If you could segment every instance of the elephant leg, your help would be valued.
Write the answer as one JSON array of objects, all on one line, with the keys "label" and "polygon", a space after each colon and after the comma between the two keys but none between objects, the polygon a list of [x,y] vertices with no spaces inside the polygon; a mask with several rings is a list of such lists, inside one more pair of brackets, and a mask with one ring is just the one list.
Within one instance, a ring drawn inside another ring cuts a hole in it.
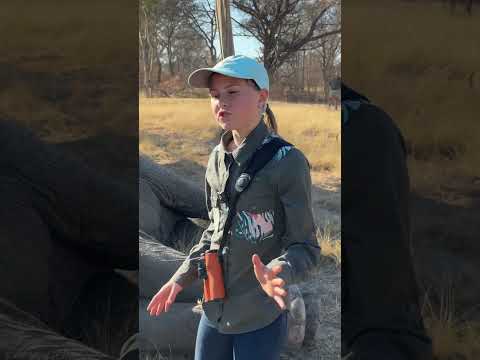
[{"label": "elephant leg", "polygon": [[0,282],[0,294],[5,298],[11,301],[23,310],[31,313],[43,321],[48,323],[49,315],[49,296],[48,292],[49,280],[49,268],[48,263],[52,250],[52,243],[47,225],[31,204],[29,191],[15,179],[4,177],[0,176],[0,240],[1,244],[0,263],[0,272],[3,278]]},{"label": "elephant leg", "polygon": [[[140,236],[139,241],[139,263],[140,267],[139,274],[139,292],[141,297],[148,298],[153,297],[162,286],[168,281],[185,259],[185,254],[168,247],[153,240],[150,240]],[[178,294],[177,301],[191,302],[193,303],[202,296],[202,284],[198,279],[190,286],[186,288]]]},{"label": "elephant leg", "polygon": [[195,342],[197,330],[201,315],[201,310],[193,303],[187,303],[177,302],[172,305],[169,311],[158,316],[153,316],[146,310],[149,300],[144,298],[140,298],[139,305],[140,337],[141,351],[144,352],[159,351],[161,354],[168,355],[170,351],[176,355],[184,355],[188,356],[194,353]]},{"label": "elephant leg", "polygon": [[195,223],[191,220],[187,218],[183,218],[176,223],[171,235],[173,240],[173,244],[171,246],[175,249],[185,253],[188,253],[192,246],[198,243],[205,229]]},{"label": "elephant leg", "polygon": [[180,216],[162,205],[152,190],[151,186],[148,182],[141,178],[139,180],[139,229],[150,235],[158,241],[168,246],[172,246],[173,240],[170,235],[174,228],[175,224],[180,218]]},{"label": "elephant leg", "polygon": [[203,189],[187,180],[183,177],[163,167],[144,154],[139,155],[139,174],[140,178],[149,183],[153,192],[162,205],[171,209],[178,213],[188,217],[197,218],[208,219],[208,215],[205,203],[205,195]]},{"label": "elephant leg", "polygon": [[67,336],[73,338],[114,357],[118,357],[121,347],[129,337],[138,332],[138,287],[122,275],[114,271],[106,271],[98,274],[90,280],[82,290],[82,294],[78,298],[64,324],[63,333]]}]

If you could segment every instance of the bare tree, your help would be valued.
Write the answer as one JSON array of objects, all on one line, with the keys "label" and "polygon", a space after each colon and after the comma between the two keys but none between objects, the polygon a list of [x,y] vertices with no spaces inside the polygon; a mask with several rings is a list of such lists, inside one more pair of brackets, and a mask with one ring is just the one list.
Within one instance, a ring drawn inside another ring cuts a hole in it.
[{"label": "bare tree", "polygon": [[323,78],[324,96],[328,99],[330,95],[330,88],[329,83],[336,77],[335,70],[335,65],[340,55],[341,49],[341,37],[338,33],[329,37],[322,39],[319,45],[318,49],[315,50],[315,53],[318,57]]},{"label": "bare tree", "polygon": [[[199,28],[191,25],[197,20],[197,25],[201,25],[195,5],[194,0],[140,0],[139,13],[139,60],[141,76],[146,96],[152,96],[153,90],[162,80],[162,73],[163,65],[167,64],[169,76],[174,77],[178,72],[182,75],[200,62],[207,64],[209,60],[205,55],[205,44],[201,41],[208,32],[201,33]],[[217,57],[213,43],[215,39],[214,34],[209,40],[210,59]],[[202,16],[212,16],[211,13]],[[208,9],[206,3],[204,9]],[[155,69],[157,75],[155,80]]]},{"label": "bare tree", "polygon": [[143,75],[143,86],[147,97],[152,97],[153,82],[152,77],[154,60],[160,63],[159,59],[161,51],[156,29],[158,12],[158,2],[154,0],[140,0],[139,7],[139,62]]},{"label": "bare tree", "polygon": [[157,0],[159,4],[156,32],[159,39],[160,44],[165,48],[166,52],[169,72],[171,76],[175,75],[175,44],[178,39],[178,35],[186,28],[188,27],[188,22],[183,11],[186,8],[191,8],[191,0]]},{"label": "bare tree", "polygon": [[309,45],[323,38],[340,32],[340,24],[337,20],[336,14],[340,3],[335,0],[286,0],[282,1],[272,0],[232,0],[233,6],[248,16],[241,21],[231,18],[248,34],[256,38],[262,45],[263,61],[272,78],[280,66],[284,63],[298,51],[309,49]]},{"label": "bare tree", "polygon": [[214,5],[211,0],[201,1],[197,0],[190,5],[185,7],[183,11],[188,20],[190,25],[204,41],[207,48],[208,48],[210,56],[209,63],[214,65],[217,61],[217,51],[215,45],[215,40],[217,36],[217,28],[216,13]]}]

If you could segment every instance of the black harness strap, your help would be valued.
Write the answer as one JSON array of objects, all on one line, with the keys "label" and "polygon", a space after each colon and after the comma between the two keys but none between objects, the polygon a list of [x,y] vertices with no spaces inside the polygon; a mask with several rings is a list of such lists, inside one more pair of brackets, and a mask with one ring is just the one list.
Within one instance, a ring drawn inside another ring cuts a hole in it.
[{"label": "black harness strap", "polygon": [[287,146],[293,146],[292,144],[278,137],[274,137],[268,142],[259,147],[250,158],[245,171],[239,176],[235,184],[235,192],[230,200],[228,213],[224,228],[222,239],[220,241],[220,251],[221,251],[225,242],[235,214],[237,200],[241,193],[247,189],[255,175],[273,158],[280,148]]}]

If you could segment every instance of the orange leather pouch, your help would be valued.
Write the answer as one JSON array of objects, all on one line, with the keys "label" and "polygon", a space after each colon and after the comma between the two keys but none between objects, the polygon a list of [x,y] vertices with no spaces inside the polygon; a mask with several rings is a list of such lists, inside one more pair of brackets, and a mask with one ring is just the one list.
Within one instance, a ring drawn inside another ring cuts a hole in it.
[{"label": "orange leather pouch", "polygon": [[225,293],[223,273],[222,268],[218,254],[217,250],[209,250],[204,254],[207,276],[204,280],[204,297],[205,301],[210,301],[225,298]]}]

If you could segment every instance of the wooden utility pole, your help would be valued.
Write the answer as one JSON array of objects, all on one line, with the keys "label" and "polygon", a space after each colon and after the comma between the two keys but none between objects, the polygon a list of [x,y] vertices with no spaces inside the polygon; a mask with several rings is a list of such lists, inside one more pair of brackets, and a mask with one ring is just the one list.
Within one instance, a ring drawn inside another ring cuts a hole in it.
[{"label": "wooden utility pole", "polygon": [[219,33],[220,44],[221,50],[221,55],[222,59],[229,56],[234,55],[235,51],[234,50],[233,36],[231,20],[230,13],[230,0],[216,0],[216,15]]}]

